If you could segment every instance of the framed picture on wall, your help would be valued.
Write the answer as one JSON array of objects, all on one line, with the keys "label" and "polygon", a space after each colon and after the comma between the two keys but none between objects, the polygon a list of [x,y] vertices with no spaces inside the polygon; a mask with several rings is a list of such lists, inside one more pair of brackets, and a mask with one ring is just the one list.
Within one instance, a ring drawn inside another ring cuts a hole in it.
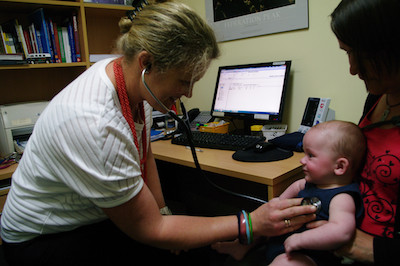
[{"label": "framed picture on wall", "polygon": [[307,28],[309,24],[308,17],[308,0],[205,0],[206,16],[208,22],[214,30],[219,42],[245,38],[295,30]]}]

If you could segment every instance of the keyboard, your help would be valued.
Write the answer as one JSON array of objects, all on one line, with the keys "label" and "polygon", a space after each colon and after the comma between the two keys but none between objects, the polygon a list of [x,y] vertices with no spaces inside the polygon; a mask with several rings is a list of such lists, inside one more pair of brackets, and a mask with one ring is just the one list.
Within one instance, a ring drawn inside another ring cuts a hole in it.
[{"label": "keyboard", "polygon": [[[260,142],[265,141],[265,137],[261,136],[241,135],[234,135],[215,133],[203,132],[196,131],[192,132],[194,145],[197,147],[206,148],[236,151],[254,146]],[[187,146],[189,145],[186,134],[181,135],[172,139],[172,144],[183,145]]]}]

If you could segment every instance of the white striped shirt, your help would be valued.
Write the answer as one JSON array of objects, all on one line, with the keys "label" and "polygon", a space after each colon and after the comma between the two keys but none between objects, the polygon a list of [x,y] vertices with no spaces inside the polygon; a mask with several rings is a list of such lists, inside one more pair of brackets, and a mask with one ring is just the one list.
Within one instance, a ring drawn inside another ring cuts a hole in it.
[{"label": "white striped shirt", "polygon": [[[105,67],[113,59],[106,59],[95,64],[70,84],[52,100],[37,122],[18,167],[12,178],[12,184],[2,216],[1,227],[1,237],[10,244],[29,240],[41,234],[48,234],[72,230],[80,226],[97,222],[107,218],[101,209],[117,206],[130,200],[141,190],[143,183],[141,175],[139,154],[133,140],[133,136],[129,126],[122,114],[116,90],[106,74]],[[146,124],[148,145],[152,120],[151,115],[152,107],[145,101]],[[135,123],[138,139],[140,146],[143,124]]]}]

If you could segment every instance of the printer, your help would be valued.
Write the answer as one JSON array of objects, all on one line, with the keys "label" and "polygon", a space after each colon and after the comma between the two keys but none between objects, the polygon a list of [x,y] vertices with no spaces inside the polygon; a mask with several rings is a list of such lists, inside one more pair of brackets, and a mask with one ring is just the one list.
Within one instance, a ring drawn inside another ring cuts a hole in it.
[{"label": "printer", "polygon": [[29,138],[33,130],[33,128],[40,115],[49,103],[48,101],[43,101],[39,102],[33,102],[4,105],[0,105],[0,157],[4,157],[16,151],[20,153],[23,151],[24,145]]}]

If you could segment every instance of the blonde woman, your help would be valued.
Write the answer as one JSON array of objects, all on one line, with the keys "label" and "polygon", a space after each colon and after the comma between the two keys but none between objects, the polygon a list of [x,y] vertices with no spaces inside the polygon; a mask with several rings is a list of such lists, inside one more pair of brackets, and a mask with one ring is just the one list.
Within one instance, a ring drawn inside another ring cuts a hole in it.
[{"label": "blonde woman", "polygon": [[[178,264],[181,258],[169,255],[169,249],[191,249],[207,245],[214,242],[237,238],[239,233],[249,235],[276,235],[288,232],[315,218],[313,214],[315,207],[299,206],[300,200],[276,200],[266,204],[244,217],[238,217],[240,222],[252,222],[252,230],[243,231],[237,216],[216,217],[164,216],[159,212],[165,212],[166,208],[155,162],[149,142],[152,108],[164,112],[181,96],[191,97],[193,84],[203,76],[211,61],[220,54],[213,31],[197,14],[183,4],[166,2],[146,6],[132,21],[125,18],[120,22],[122,34],[118,42],[120,58],[101,61],[94,65],[70,84],[53,99],[38,121],[20,164],[13,177],[13,183],[3,212],[1,234],[6,257],[10,265],[110,265],[133,264],[142,260],[151,265],[160,260],[166,263]],[[201,260],[191,260],[190,265],[200,264]],[[285,219],[291,221],[291,227],[286,226]],[[154,98],[146,87],[151,88]]]}]

